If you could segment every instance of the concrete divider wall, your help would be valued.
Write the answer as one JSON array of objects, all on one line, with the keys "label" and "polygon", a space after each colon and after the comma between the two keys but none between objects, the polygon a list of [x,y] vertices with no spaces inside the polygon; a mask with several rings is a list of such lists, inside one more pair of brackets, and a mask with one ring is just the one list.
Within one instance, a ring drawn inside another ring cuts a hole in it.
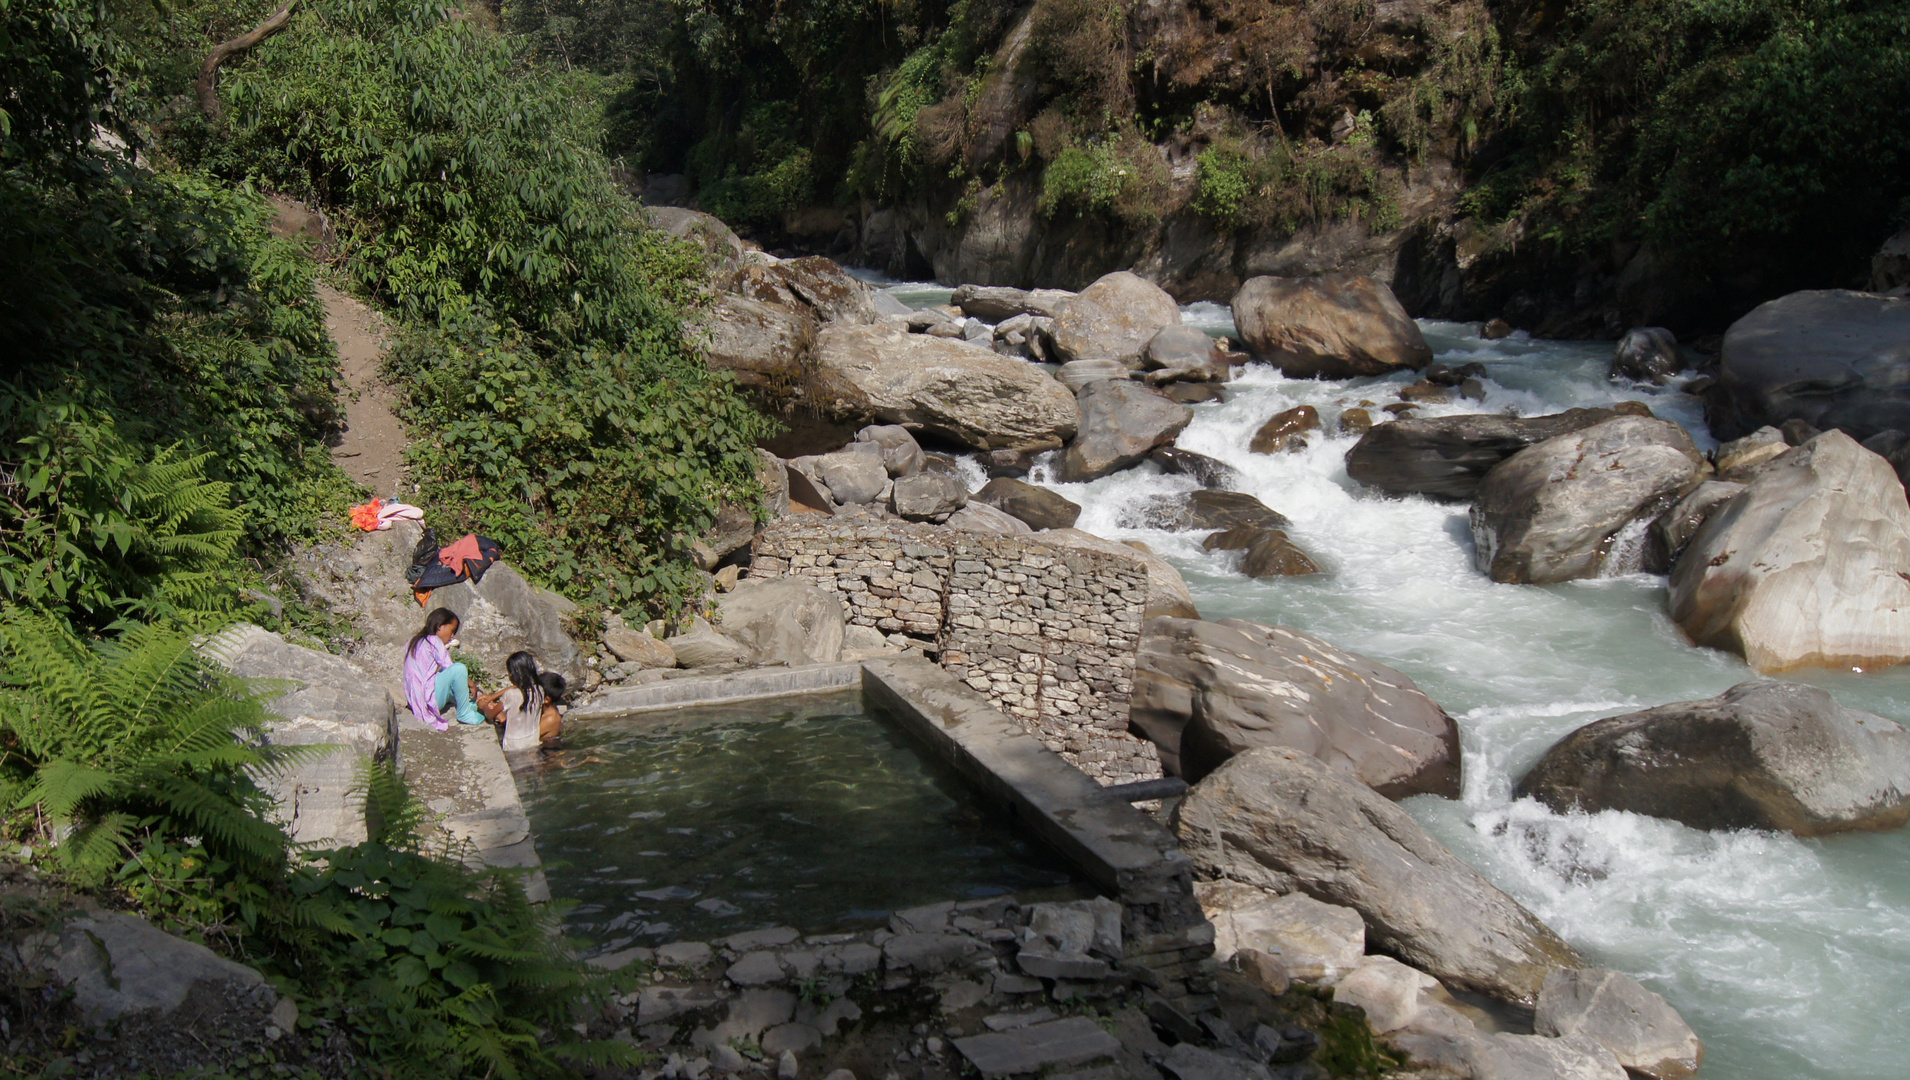
[{"label": "concrete divider wall", "polygon": [[750,572],[754,576],[804,575],[840,596],[853,623],[915,638],[939,653],[941,665],[1084,772],[1107,784],[1159,777],[1160,767],[1152,745],[1127,732],[1135,656],[1149,584],[1143,565],[1107,554],[1052,545],[1033,537],[976,533],[893,522],[807,522],[791,517],[773,523],[757,537]]}]

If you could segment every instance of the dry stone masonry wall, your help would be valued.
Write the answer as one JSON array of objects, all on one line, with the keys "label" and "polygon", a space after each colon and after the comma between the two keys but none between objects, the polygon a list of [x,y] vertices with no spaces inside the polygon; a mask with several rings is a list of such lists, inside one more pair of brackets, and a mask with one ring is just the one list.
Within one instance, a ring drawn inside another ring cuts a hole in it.
[{"label": "dry stone masonry wall", "polygon": [[756,540],[750,576],[804,575],[839,595],[852,623],[906,636],[939,653],[941,664],[1085,773],[1106,784],[1161,776],[1153,745],[1127,734],[1129,701],[1148,581],[1143,565],[1110,554],[1060,547],[1029,537],[975,533],[888,522],[809,524],[794,518],[772,523]]}]

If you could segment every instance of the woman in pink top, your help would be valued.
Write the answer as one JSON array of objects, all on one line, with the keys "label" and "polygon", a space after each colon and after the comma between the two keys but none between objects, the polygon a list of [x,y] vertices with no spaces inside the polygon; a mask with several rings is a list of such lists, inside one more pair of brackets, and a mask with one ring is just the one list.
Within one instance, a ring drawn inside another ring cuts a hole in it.
[{"label": "woman in pink top", "polygon": [[457,614],[443,607],[430,612],[421,631],[412,638],[407,649],[403,672],[404,687],[408,704],[414,716],[439,731],[447,730],[449,725],[441,710],[455,702],[455,716],[461,724],[483,723],[483,717],[471,700],[469,675],[465,664],[452,662],[447,647],[457,633],[460,621]]}]

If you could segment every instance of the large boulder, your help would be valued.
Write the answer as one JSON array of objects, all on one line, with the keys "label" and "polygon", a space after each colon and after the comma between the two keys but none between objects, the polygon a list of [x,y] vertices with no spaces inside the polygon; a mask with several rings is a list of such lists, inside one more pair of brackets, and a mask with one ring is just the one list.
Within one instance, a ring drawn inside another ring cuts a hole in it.
[{"label": "large boulder", "polygon": [[1669,1003],[1628,976],[1618,972],[1596,969],[1563,969],[1547,975],[1536,1005],[1534,1029],[1538,1035],[1556,1037],[1582,1035],[1608,1050],[1630,1074],[1650,1080],[1682,1080],[1696,1073],[1704,1057],[1704,1044]]},{"label": "large boulder", "polygon": [[69,989],[84,1021],[95,1026],[155,1021],[172,1027],[174,1035],[217,1023],[228,1011],[246,1012],[261,1027],[267,1018],[296,1017],[296,1012],[274,1013],[280,998],[258,971],[223,958],[204,946],[168,934],[129,912],[94,911],[71,914],[53,929],[35,933],[12,945],[23,966],[41,971]]},{"label": "large boulder", "polygon": [[1712,699],[1675,703],[1597,721],[1575,731],[1553,746],[1518,784],[1517,795],[1535,798],[1558,810],[1619,810],[1672,819],[1700,829],[1772,829],[1808,836],[1847,830],[1891,828],[1910,820],[1910,732],[1888,719],[1839,705],[1827,691],[1808,685],[1760,680],[1741,684]]},{"label": "large boulder", "polygon": [[926,455],[917,441],[907,429],[898,425],[870,425],[858,431],[853,439],[857,443],[872,444],[880,448],[880,455],[886,472],[893,477],[911,476],[921,472],[926,466]]},{"label": "large boulder", "polygon": [[1078,394],[1079,430],[1057,467],[1057,478],[1063,482],[1081,482],[1092,480],[1139,463],[1153,449],[1172,442],[1192,419],[1192,409],[1127,380],[1108,380],[1087,386]]},{"label": "large boulder", "polygon": [[712,265],[719,270],[732,271],[743,256],[745,248],[742,242],[728,226],[710,214],[674,206],[651,206],[644,209],[644,214],[650,225],[675,239],[689,241],[703,248]]},{"label": "large boulder", "polygon": [[1076,295],[1063,290],[1049,289],[1024,290],[1007,287],[964,284],[955,289],[950,299],[951,304],[961,309],[964,315],[992,324],[998,324],[1021,315],[1052,319],[1058,316],[1063,305]]},{"label": "large boulder", "polygon": [[890,482],[880,446],[871,443],[851,444],[851,448],[813,458],[813,468],[817,476],[828,488],[835,502],[843,505],[869,503],[879,498]]},{"label": "large boulder", "polygon": [[819,337],[812,385],[818,403],[834,410],[937,435],[975,449],[1045,450],[1059,447],[1076,433],[1079,418],[1073,394],[1038,367],[955,341],[879,326],[828,326]]},{"label": "large boulder", "polygon": [[1232,299],[1233,318],[1248,352],[1291,376],[1337,379],[1385,374],[1402,369],[1418,370],[1429,365],[1433,355],[1418,328],[1385,283],[1359,275],[1335,272],[1312,277],[1290,278],[1263,276],[1247,279]]},{"label": "large boulder", "polygon": [[841,603],[834,595],[804,576],[764,579],[745,579],[721,601],[722,634],[747,649],[754,663],[799,665],[837,662],[842,654],[846,617]]},{"label": "large boulder", "polygon": [[815,316],[807,309],[799,310],[729,294],[719,295],[700,322],[700,328],[707,337],[706,362],[712,369],[732,372],[739,385],[754,389],[790,389],[801,382],[808,353],[814,342],[817,326]]},{"label": "large boulder", "polygon": [[1330,984],[1359,965],[1365,952],[1365,926],[1358,912],[1346,907],[1323,903],[1302,892],[1278,895],[1251,886],[1224,882],[1195,882],[1194,889],[1203,911],[1214,927],[1214,959],[1224,964],[1242,950],[1255,950],[1279,957],[1285,977],[1295,981]]},{"label": "large boulder", "polygon": [[946,522],[951,515],[967,506],[968,492],[964,484],[955,477],[940,473],[924,473],[900,478],[894,482],[890,506],[891,510],[903,519],[913,521]]},{"label": "large boulder", "polygon": [[1671,614],[1695,644],[1734,651],[1763,673],[1804,666],[1871,668],[1910,660],[1910,511],[1903,489],[1889,463],[1835,430],[1821,435],[1765,465],[1750,480],[1745,490],[1713,513],[1687,545],[1671,576]]},{"label": "large boulder", "polygon": [[1393,799],[1421,793],[1459,796],[1460,750],[1456,723],[1404,674],[1294,630],[1238,619],[1207,621],[1168,618],[1146,622],[1138,648],[1129,722],[1157,745],[1164,770],[1197,782],[1238,754],[1256,747],[1283,747],[1309,753]]},{"label": "large boulder", "polygon": [[[424,614],[403,576],[423,530],[416,521],[398,521],[388,530],[360,534],[345,542],[319,545],[296,552],[293,562],[295,577],[304,601],[349,619],[361,637],[347,657],[380,681],[394,686],[400,681],[404,648],[423,623]],[[479,584],[465,581],[432,592],[430,607],[447,607],[461,615],[460,637],[462,649],[477,656],[489,671],[502,673],[509,654],[525,649],[535,654],[541,668],[557,671],[575,686],[585,675],[584,654],[566,628],[577,607],[561,596],[530,584],[508,562],[493,563]],[[446,543],[456,537],[439,536]]]},{"label": "large boulder", "polygon": [[389,692],[346,659],[291,643],[253,624],[240,624],[221,633],[208,644],[206,653],[239,677],[288,684],[268,701],[264,743],[273,747],[333,747],[329,751],[291,761],[276,769],[258,771],[253,778],[276,802],[276,816],[295,842],[334,847],[363,842],[368,836],[362,798],[356,795],[366,763],[390,758],[398,748],[398,707]]},{"label": "large boulder", "polygon": [[1821,430],[1840,429],[1860,441],[1887,429],[1910,431],[1910,303],[1873,294],[1839,290],[1797,292],[1760,305],[1728,328],[1722,347],[1716,384],[1706,396],[1706,419],[1719,439],[1736,438],[1764,425],[1780,426],[1787,420],[1800,419]]},{"label": "large boulder", "polygon": [[1744,484],[1707,479],[1699,484],[1656,518],[1649,527],[1644,557],[1644,569],[1653,573],[1667,573],[1690,541],[1711,515],[1745,490]]},{"label": "large boulder", "polygon": [[1212,367],[1226,364],[1226,357],[1213,337],[1199,327],[1180,324],[1163,327],[1147,342],[1143,355],[1144,366],[1150,370],[1183,370]]},{"label": "large boulder", "polygon": [[[711,571],[751,542],[758,528],[756,506],[752,503],[737,499],[725,499],[720,502],[715,521],[691,543],[690,554],[693,562],[702,570]],[[782,516],[789,511],[790,493],[789,471],[784,462],[765,450],[758,448],[758,480],[762,490],[761,504],[771,518]]]},{"label": "large boulder", "polygon": [[1486,474],[1501,462],[1533,444],[1609,420],[1619,413],[1601,409],[1574,409],[1563,413],[1536,417],[1512,417],[1489,414],[1403,419],[1370,427],[1346,456],[1347,474],[1364,485],[1395,495],[1417,494],[1448,501],[1471,501]]},{"label": "large boulder", "polygon": [[1145,567],[1149,582],[1148,597],[1143,612],[1144,620],[1158,617],[1199,618],[1190,590],[1177,569],[1170,563],[1149,551],[1103,538],[1074,528],[1051,528],[1038,531],[1038,539],[1055,544],[1124,557]]},{"label": "large boulder", "polygon": [[1610,370],[1611,377],[1663,385],[1684,366],[1679,353],[1676,338],[1670,330],[1662,327],[1638,327],[1628,331],[1618,342]]},{"label": "large boulder", "polygon": [[1054,316],[1053,339],[1060,360],[1094,359],[1119,361],[1132,370],[1140,368],[1146,345],[1161,328],[1181,323],[1180,307],[1166,291],[1131,272],[1121,271],[1103,276],[1078,294],[1060,304]]},{"label": "large boulder", "polygon": [[[1698,483],[1705,461],[1682,426],[1658,419],[1624,416],[1526,448],[1496,467],[1480,485],[1469,515],[1476,566],[1497,582],[1544,584],[1596,576],[1606,568],[1616,534],[1635,521],[1650,522]],[[1611,568],[1630,572],[1640,566]]]},{"label": "large boulder", "polygon": [[972,501],[991,506],[1025,523],[1033,530],[1066,529],[1073,527],[1081,512],[1081,507],[1052,490],[1009,477],[998,477],[991,480],[971,497]]},{"label": "large boulder", "polygon": [[874,290],[825,256],[809,256],[795,259],[748,263],[736,271],[727,282],[728,291],[752,300],[779,305],[794,310],[808,309],[822,323],[869,324],[882,320],[874,304]]},{"label": "large boulder", "polygon": [[1557,968],[1584,966],[1577,954],[1538,919],[1438,843],[1407,812],[1346,773],[1302,751],[1263,746],[1234,757],[1191,789],[1176,814],[1175,829],[1197,872],[1282,892],[1302,891],[1324,902],[1355,908],[1365,920],[1369,946],[1395,956],[1455,987],[1528,1006],[1535,1002],[1546,975]]}]

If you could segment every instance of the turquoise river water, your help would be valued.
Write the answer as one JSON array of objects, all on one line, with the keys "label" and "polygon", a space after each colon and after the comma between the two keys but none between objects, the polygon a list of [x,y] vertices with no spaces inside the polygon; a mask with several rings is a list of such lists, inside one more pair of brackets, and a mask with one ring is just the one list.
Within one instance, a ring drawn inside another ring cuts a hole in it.
[{"label": "turquoise river water", "polygon": [[[1246,490],[1294,521],[1290,533],[1326,570],[1319,577],[1254,581],[1237,572],[1238,554],[1202,552],[1201,535],[1135,527],[1139,502],[1195,485],[1147,465],[1084,485],[1051,485],[1085,507],[1079,527],[1110,538],[1140,540],[1179,566],[1205,616],[1247,618],[1295,627],[1402,669],[1458,720],[1464,746],[1463,798],[1413,798],[1406,805],[1435,835],[1599,964],[1625,971],[1666,996],[1707,1041],[1704,1075],[1725,1080],[1897,1080],[1910,1075],[1910,1033],[1910,830],[1809,839],[1753,832],[1713,834],[1631,814],[1559,815],[1509,794],[1518,777],[1559,737],[1595,719],[1663,703],[1711,696],[1754,675],[1738,657],[1690,646],[1667,616],[1665,578],[1641,574],[1544,587],[1495,584],[1473,569],[1465,507],[1366,492],[1346,475],[1343,458],[1353,439],[1312,434],[1306,451],[1269,457],[1246,452],[1251,434],[1275,412],[1303,403],[1317,407],[1330,430],[1337,412],[1361,399],[1392,401],[1384,385],[1410,379],[1292,380],[1263,365],[1249,365],[1230,383],[1228,402],[1201,404],[1177,445],[1223,460],[1241,472]],[[1478,338],[1474,326],[1425,322],[1422,327],[1441,360],[1487,366],[1487,400],[1429,407],[1421,415],[1510,410],[1530,415],[1633,398],[1686,427],[1703,448],[1715,446],[1694,399],[1674,391],[1608,383],[1611,343]],[[1824,686],[1846,704],[1910,722],[1910,668],[1870,674],[1822,672],[1792,676]],[[1196,304],[1183,317],[1217,335],[1233,332],[1225,306]],[[917,306],[945,301],[947,289],[905,283],[890,290]]]}]

